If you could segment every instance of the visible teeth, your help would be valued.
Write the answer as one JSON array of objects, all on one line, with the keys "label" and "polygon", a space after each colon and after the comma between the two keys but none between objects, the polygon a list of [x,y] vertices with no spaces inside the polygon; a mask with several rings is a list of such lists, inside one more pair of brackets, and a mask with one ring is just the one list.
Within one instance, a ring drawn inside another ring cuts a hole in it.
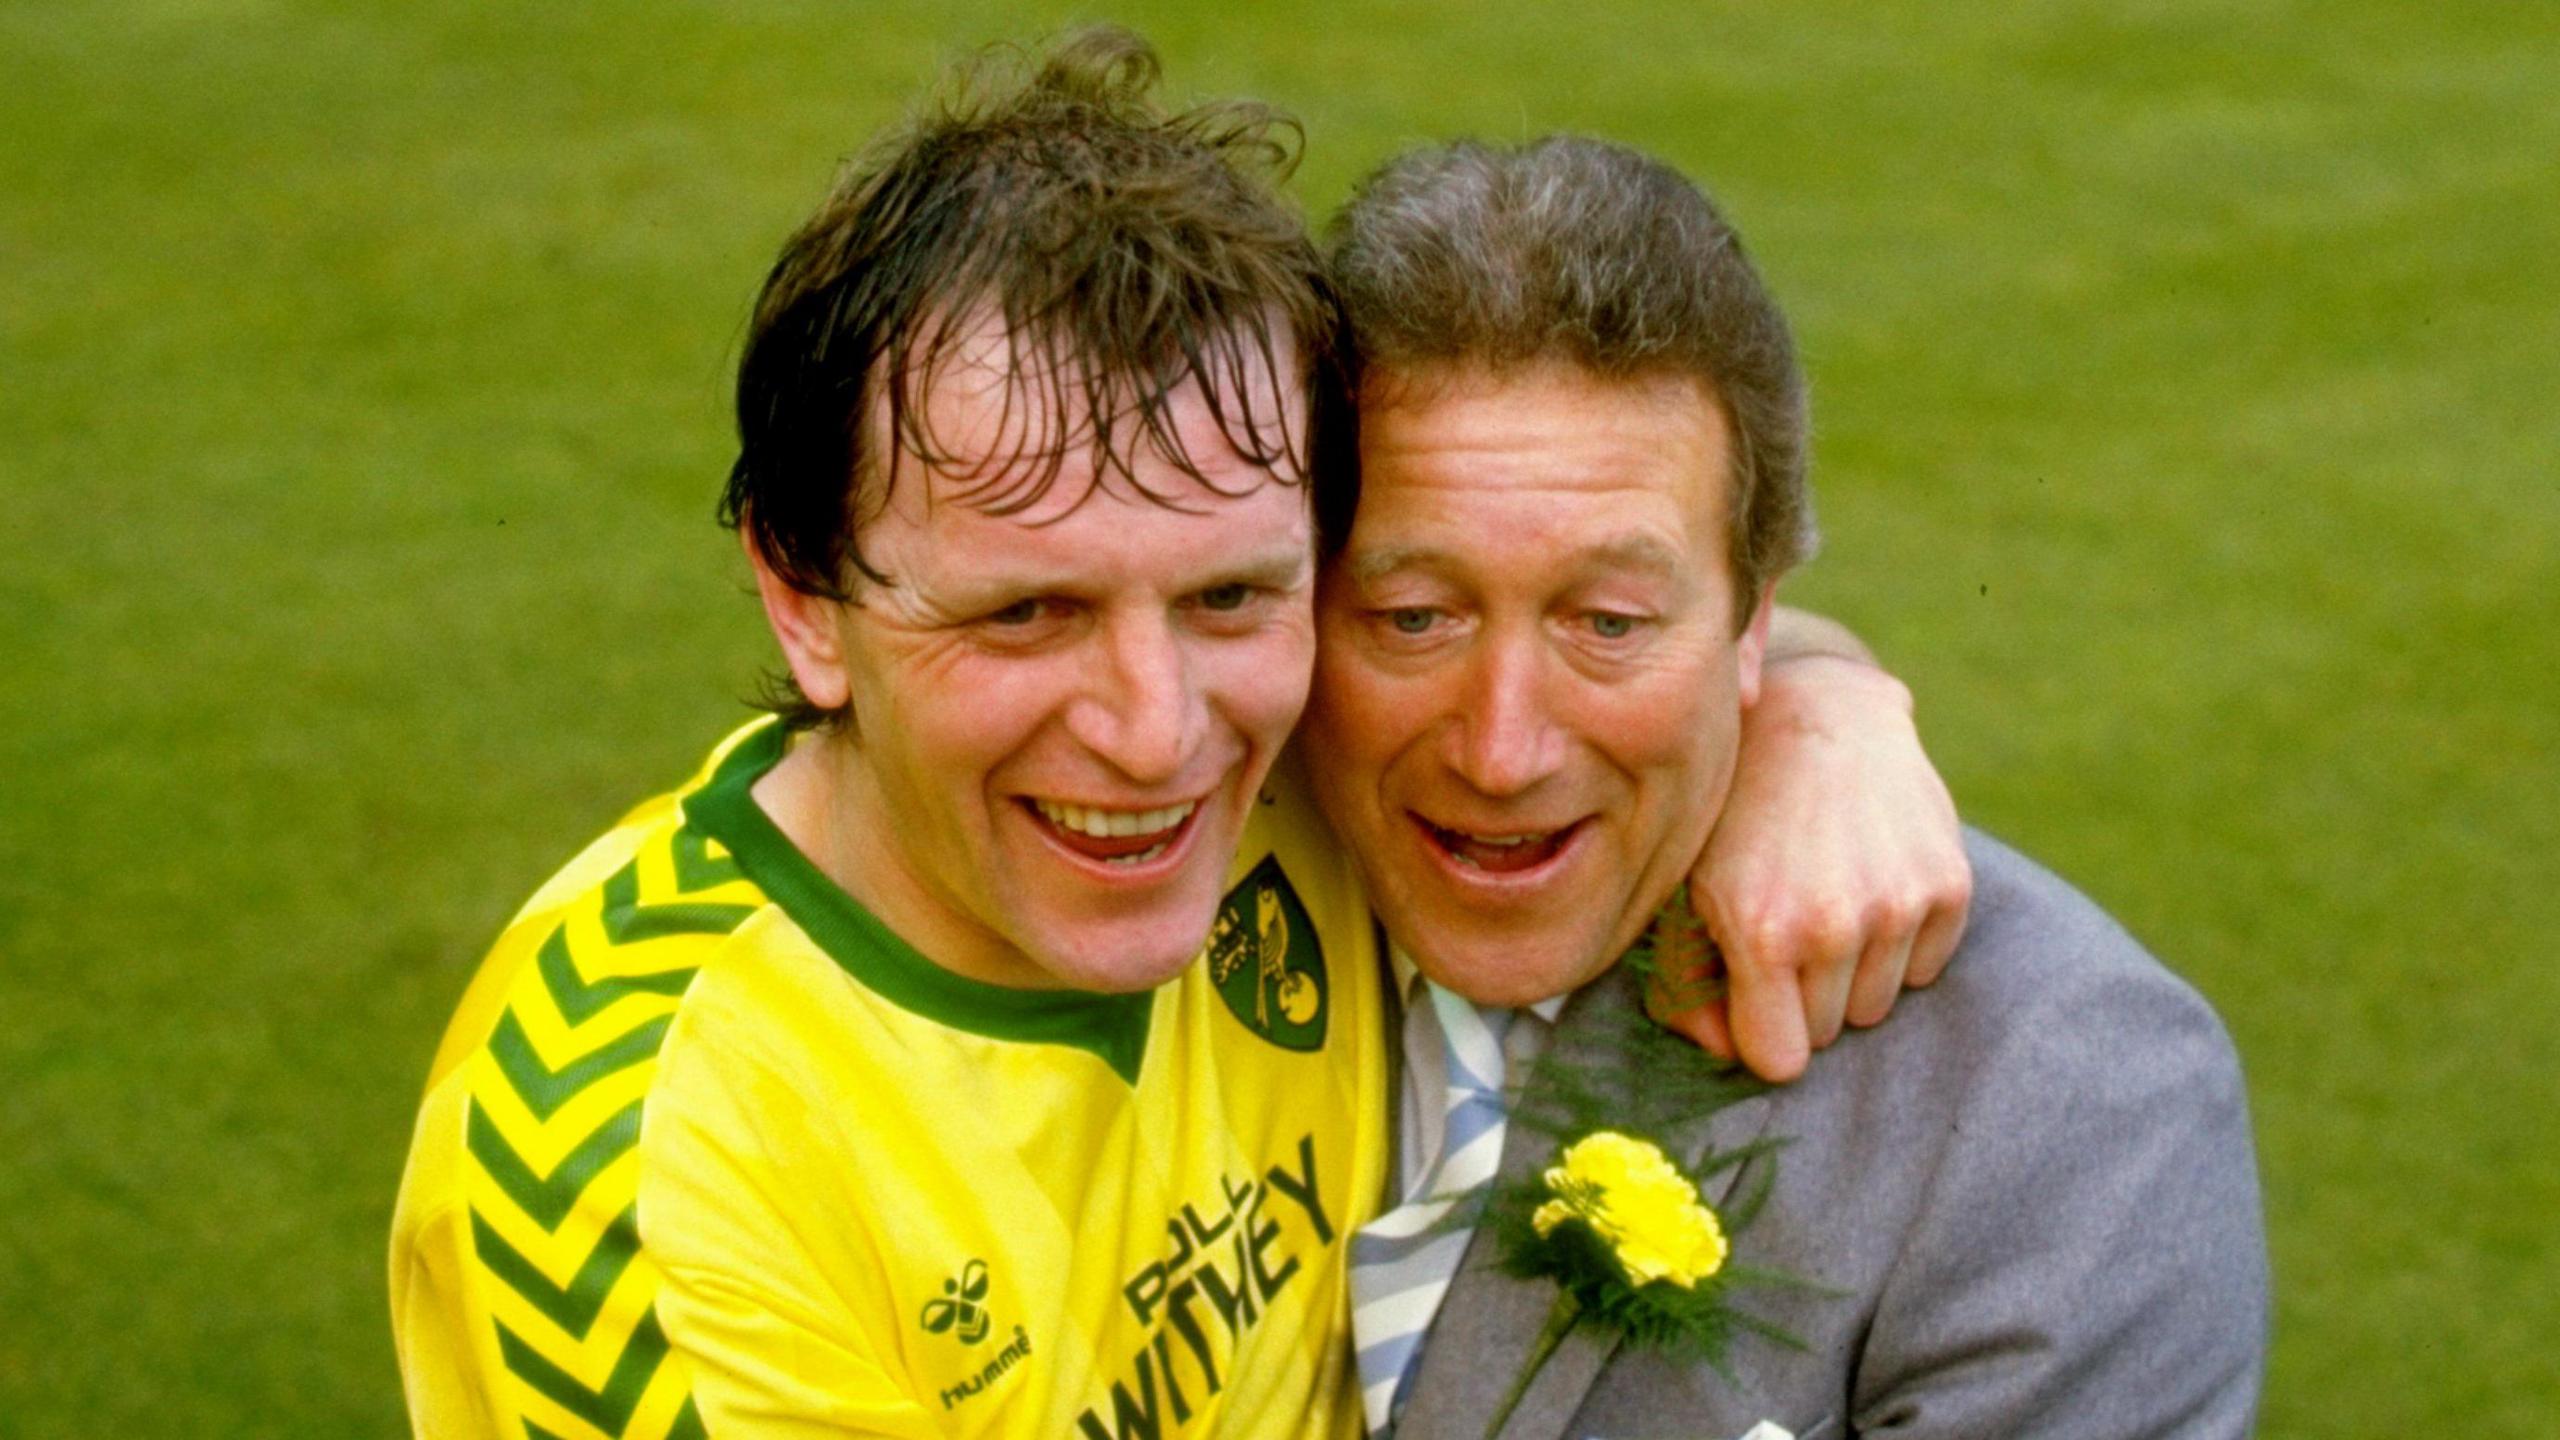
[{"label": "visible teeth", "polygon": [[1445,851],[1456,862],[1468,868],[1484,868],[1472,852],[1479,846],[1486,851],[1498,851],[1551,843],[1560,832],[1551,831],[1491,836],[1458,830],[1435,827],[1445,839]]},{"label": "visible teeth", "polygon": [[1143,811],[1113,811],[1090,807],[1062,804],[1042,800],[1034,803],[1042,817],[1059,828],[1099,838],[1124,837],[1157,833],[1180,825],[1196,809],[1197,802],[1187,802],[1173,806]]}]

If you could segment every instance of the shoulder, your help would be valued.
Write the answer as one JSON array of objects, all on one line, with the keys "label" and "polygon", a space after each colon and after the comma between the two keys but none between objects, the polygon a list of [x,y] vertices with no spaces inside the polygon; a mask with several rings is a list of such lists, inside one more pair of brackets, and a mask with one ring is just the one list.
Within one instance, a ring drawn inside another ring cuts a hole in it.
[{"label": "shoulder", "polygon": [[[1881,1212],[1905,1216],[1902,1250],[1868,1256],[1932,1305],[1956,1289],[1939,1277],[1912,1283],[1938,1262],[1972,1274],[1988,1264],[1982,1247],[2024,1245],[2040,1254],[2016,1259],[2028,1269],[2067,1269],[2094,1256],[2114,1256],[2131,1288],[2134,1273],[2175,1273],[2208,1291],[2261,1267],[2255,1160],[2240,1062],[2222,1022],[2194,987],[2168,970],[2105,912],[2054,873],[1985,835],[1969,833],[1977,896],[1965,941],[1937,985],[1905,996],[1882,1025],[1849,1035],[1814,1060],[1803,1080],[1778,1092],[1771,1128],[1800,1137],[1794,1179],[1868,1194]],[[2170,1263],[2168,1250],[2136,1260],[2121,1253],[2176,1234],[2175,1253],[2219,1277]]]},{"label": "shoulder", "polygon": [[[1897,1051],[1919,1044],[1957,1045],[1976,1069],[1976,1083],[2046,1088],[2081,1079],[2122,1094],[2165,1083],[2197,1087],[2236,1105],[2240,1087],[2238,1058],[2220,1018],[2193,986],[2172,972],[2092,900],[2049,870],[1990,836],[1969,829],[1966,845],[1975,870],[1975,900],[1966,935],[1943,980],[1931,990],[1913,993],[1876,1034],[1898,1040]],[[1911,1033],[1897,1036],[1908,1009]]]},{"label": "shoulder", "polygon": [[2240,1063],[2226,1029],[2208,1003],[2083,894],[2043,867],[1987,836],[1970,833],[1977,897],[1964,943],[1937,985],[1905,994],[1882,1025],[1847,1035],[1812,1060],[1803,1079],[1772,1092],[1771,1130],[1797,1137],[1782,1171],[1817,1191],[1841,1186],[1867,1196],[1873,1208],[2037,1232],[2050,1224],[2093,1224],[2136,1189],[2156,1183],[2186,1183],[2255,1219],[2255,1161]]},{"label": "shoulder", "polygon": [[547,1233],[580,1193],[556,1167],[575,1155],[606,1163],[630,1147],[669,1030],[698,972],[766,902],[721,845],[686,820],[681,789],[639,806],[542,886],[493,943],[448,1029],[431,1073],[401,1201],[424,1215],[480,1200],[522,1212]]},{"label": "shoulder", "polygon": [[491,1415],[559,1424],[565,1414],[629,1437],[682,1429],[692,1412],[681,1368],[660,1364],[666,1348],[653,1311],[657,1271],[637,1231],[638,1165],[625,1162],[639,1149],[668,1033],[702,964],[763,901],[672,807],[580,859],[601,871],[582,884],[549,887],[502,935],[447,1041],[450,1053],[430,1089],[403,1179],[393,1251],[398,1338],[414,1406],[468,1405]]},{"label": "shoulder", "polygon": [[2054,1433],[2243,1433],[2263,1344],[2267,1275],[2255,1160],[2238,1057],[2211,1006],[2083,894],[2014,849],[1969,833],[1977,896],[1965,941],[1939,984],[1904,996],[1887,1020],[1816,1055],[1803,1080],[1774,1093],[1769,1131],[1790,1137],[1768,1217],[1774,1261],[1840,1285],[1854,1300],[1789,1308],[1784,1317],[1858,1354],[1850,1405],[1863,1426],[1936,1434],[2007,1433],[2076,1416]]}]

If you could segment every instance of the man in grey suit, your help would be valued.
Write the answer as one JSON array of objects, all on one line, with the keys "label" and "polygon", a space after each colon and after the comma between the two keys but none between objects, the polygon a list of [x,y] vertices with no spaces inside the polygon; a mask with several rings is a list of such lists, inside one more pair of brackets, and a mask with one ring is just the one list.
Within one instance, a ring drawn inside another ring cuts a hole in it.
[{"label": "man in grey suit", "polygon": [[[1504,1122],[1496,1097],[1544,1053],[1597,1076],[1627,1044],[1641,986],[1612,963],[1656,924],[1709,817],[1680,802],[1730,784],[1739,719],[1755,701],[1775,581],[1810,549],[1802,382],[1786,327],[1730,228],[1687,179],[1620,146],[1556,139],[1512,150],[1460,144],[1404,155],[1366,183],[1337,224],[1337,268],[1358,349],[1361,496],[1320,592],[1321,655],[1308,737],[1327,814],[1356,849],[1408,984],[1401,1170],[1407,1199],[1354,1244],[1356,1320],[1373,1430],[1393,1419],[1403,1440],[1481,1436],[1530,1358],[1556,1289],[1499,1273],[1491,1241],[1437,1219],[1493,1172],[1528,1176],[1553,1162],[1558,1137]],[[1804,1340],[1802,1351],[1744,1333],[1728,1353],[1732,1379],[1580,1326],[1533,1372],[1504,1436],[2125,1436],[2245,1434],[2254,1408],[2266,1327],[2266,1271],[2255,1169],[2236,1057],[2211,1010],[2083,897],[2015,852],[1975,835],[1973,921],[1942,983],[1904,999],[1898,1023],[1848,1037],[1795,1083],[1662,1134],[1684,1163],[1771,1136],[1791,1142],[1709,1182],[1710,1201],[1772,1186],[1735,1259],[1829,1287],[1739,1292],[1737,1305]]]}]

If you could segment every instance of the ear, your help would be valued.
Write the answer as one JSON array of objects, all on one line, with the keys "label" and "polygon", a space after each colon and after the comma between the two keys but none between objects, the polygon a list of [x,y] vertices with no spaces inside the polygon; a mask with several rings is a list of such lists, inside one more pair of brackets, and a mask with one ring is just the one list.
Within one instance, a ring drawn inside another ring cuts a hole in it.
[{"label": "ear", "polygon": [[1761,691],[1762,671],[1771,620],[1775,608],[1774,593],[1776,581],[1771,580],[1761,587],[1752,619],[1736,641],[1738,688],[1741,707],[1746,710],[1757,704]]},{"label": "ear", "polygon": [[798,590],[774,571],[742,525],[739,532],[742,548],[750,565],[768,621],[799,691],[813,704],[825,709],[838,709],[849,703],[850,691],[840,626],[843,603]]}]

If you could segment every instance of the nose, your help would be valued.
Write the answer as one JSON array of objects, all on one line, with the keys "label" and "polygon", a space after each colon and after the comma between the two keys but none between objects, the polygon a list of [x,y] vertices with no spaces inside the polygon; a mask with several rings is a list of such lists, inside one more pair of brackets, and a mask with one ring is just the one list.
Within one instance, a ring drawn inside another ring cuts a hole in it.
[{"label": "nose", "polygon": [[1503,797],[1521,794],[1558,770],[1562,756],[1561,733],[1548,714],[1551,699],[1547,673],[1549,659],[1530,636],[1488,635],[1471,656],[1459,714],[1448,730],[1452,740],[1450,764],[1472,787],[1489,796]]},{"label": "nose", "polygon": [[1113,616],[1097,638],[1093,675],[1084,695],[1069,713],[1070,734],[1130,780],[1140,785],[1163,784],[1177,778],[1207,732],[1207,704],[1181,639],[1166,615]]}]

